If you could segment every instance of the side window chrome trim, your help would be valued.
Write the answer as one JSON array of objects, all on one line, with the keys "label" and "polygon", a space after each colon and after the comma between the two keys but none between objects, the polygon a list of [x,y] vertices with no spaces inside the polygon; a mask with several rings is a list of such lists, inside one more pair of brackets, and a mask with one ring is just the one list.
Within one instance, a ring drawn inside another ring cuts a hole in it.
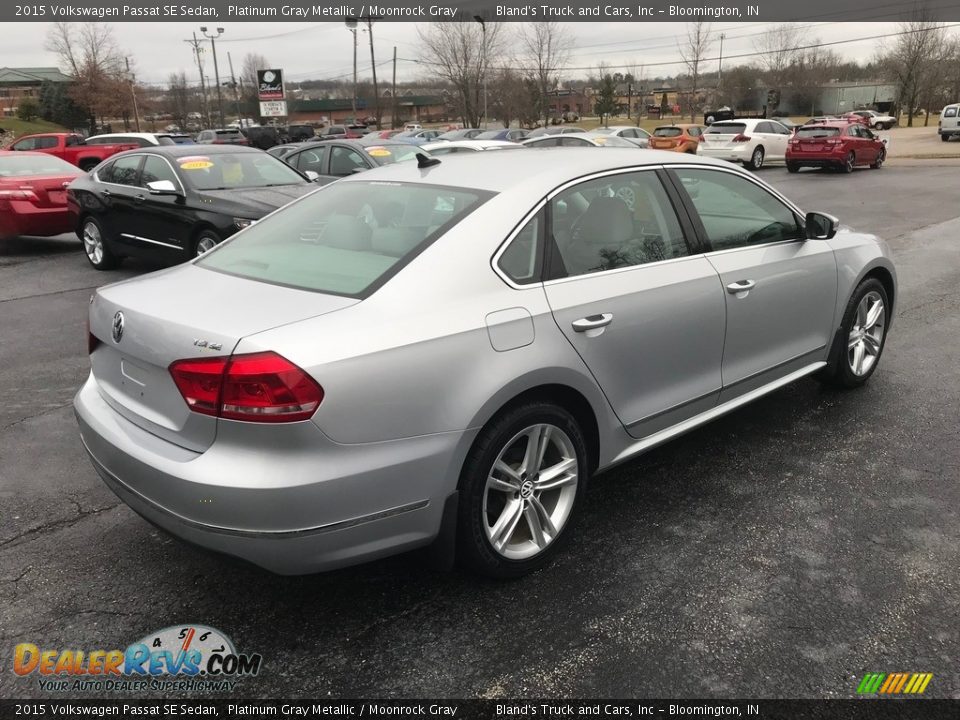
[{"label": "side window chrome trim", "polygon": [[672,263],[677,263],[705,258],[706,253],[699,253],[695,254],[674,258],[668,258],[663,260],[603,270],[544,281],[542,284],[544,287],[579,280],[593,278],[597,276],[616,274],[633,271],[640,271],[647,268],[657,267]]}]

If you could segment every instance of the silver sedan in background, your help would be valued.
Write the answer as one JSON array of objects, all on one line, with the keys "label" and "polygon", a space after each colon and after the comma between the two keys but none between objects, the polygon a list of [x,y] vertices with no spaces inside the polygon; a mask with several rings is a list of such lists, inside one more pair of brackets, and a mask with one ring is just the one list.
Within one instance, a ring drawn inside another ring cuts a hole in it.
[{"label": "silver sedan in background", "polygon": [[896,297],[896,276],[886,245],[875,237],[839,227],[835,217],[804,212],[756,177],[726,163],[661,152],[589,147],[536,152],[486,152],[397,164],[342,179],[275,212],[191,263],[98,289],[89,308],[91,375],[74,400],[81,436],[98,472],[117,495],[151,522],[182,538],[285,574],[320,571],[429,545],[446,561],[456,556],[475,571],[498,577],[518,576],[545,565],[570,537],[589,477],[807,375],[847,388],[867,382],[881,357]]}]

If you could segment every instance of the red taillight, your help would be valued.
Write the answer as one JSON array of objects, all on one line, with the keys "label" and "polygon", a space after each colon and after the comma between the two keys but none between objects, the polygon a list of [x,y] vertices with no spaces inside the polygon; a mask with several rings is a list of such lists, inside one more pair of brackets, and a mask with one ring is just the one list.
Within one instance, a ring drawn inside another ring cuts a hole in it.
[{"label": "red taillight", "polygon": [[0,189],[0,200],[27,200],[32,202],[38,199],[33,190],[29,188],[22,188],[18,189]]},{"label": "red taillight", "polygon": [[732,140],[732,142],[747,142],[751,140],[751,137],[743,134],[737,134]]},{"label": "red taillight", "polygon": [[824,142],[826,143],[824,144],[835,145],[839,144],[843,141],[842,140],[838,138],[826,138]]},{"label": "red taillight", "polygon": [[305,372],[274,352],[265,352],[231,357],[191,359],[174,362],[169,369],[179,390],[192,411],[228,419],[256,422],[291,422],[310,419],[324,397],[323,389]]}]

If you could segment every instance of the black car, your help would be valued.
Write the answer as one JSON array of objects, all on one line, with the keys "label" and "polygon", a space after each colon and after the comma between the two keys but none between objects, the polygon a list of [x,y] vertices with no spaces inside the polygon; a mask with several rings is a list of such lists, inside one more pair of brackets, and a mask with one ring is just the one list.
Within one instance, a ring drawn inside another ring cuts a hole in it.
[{"label": "black car", "polygon": [[166,264],[175,264],[196,257],[239,230],[267,214],[316,188],[309,178],[273,156],[253,148],[219,145],[174,145],[127,151],[111,157],[89,174],[78,178],[67,189],[67,202],[88,259],[95,268],[103,270],[115,267],[123,256],[139,257]]},{"label": "black car", "polygon": [[282,160],[303,173],[316,173],[319,177],[317,182],[323,183],[383,165],[416,159],[417,152],[430,155],[415,145],[403,142],[385,141],[371,143],[352,140],[330,140],[321,142],[306,143],[282,156]]}]

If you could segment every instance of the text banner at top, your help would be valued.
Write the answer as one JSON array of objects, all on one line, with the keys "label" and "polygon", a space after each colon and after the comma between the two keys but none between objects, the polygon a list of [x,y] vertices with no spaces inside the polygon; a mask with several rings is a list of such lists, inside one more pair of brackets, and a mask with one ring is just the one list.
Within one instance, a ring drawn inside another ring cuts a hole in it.
[{"label": "text banner at top", "polygon": [[[422,2],[411,0],[387,0],[383,2],[359,2],[331,0],[201,0],[184,4],[146,0],[68,0],[33,4],[0,2],[0,22],[72,22],[94,21],[133,22],[341,22],[351,19],[403,22],[470,21],[480,18],[486,22],[689,22],[701,20],[716,22],[889,22],[908,20],[914,5],[906,0],[901,4],[878,3],[873,0],[750,0],[730,2],[662,2],[658,0],[569,0],[551,0],[536,2],[469,0]],[[960,22],[960,2],[937,0],[924,6],[929,18],[944,22]]]}]

